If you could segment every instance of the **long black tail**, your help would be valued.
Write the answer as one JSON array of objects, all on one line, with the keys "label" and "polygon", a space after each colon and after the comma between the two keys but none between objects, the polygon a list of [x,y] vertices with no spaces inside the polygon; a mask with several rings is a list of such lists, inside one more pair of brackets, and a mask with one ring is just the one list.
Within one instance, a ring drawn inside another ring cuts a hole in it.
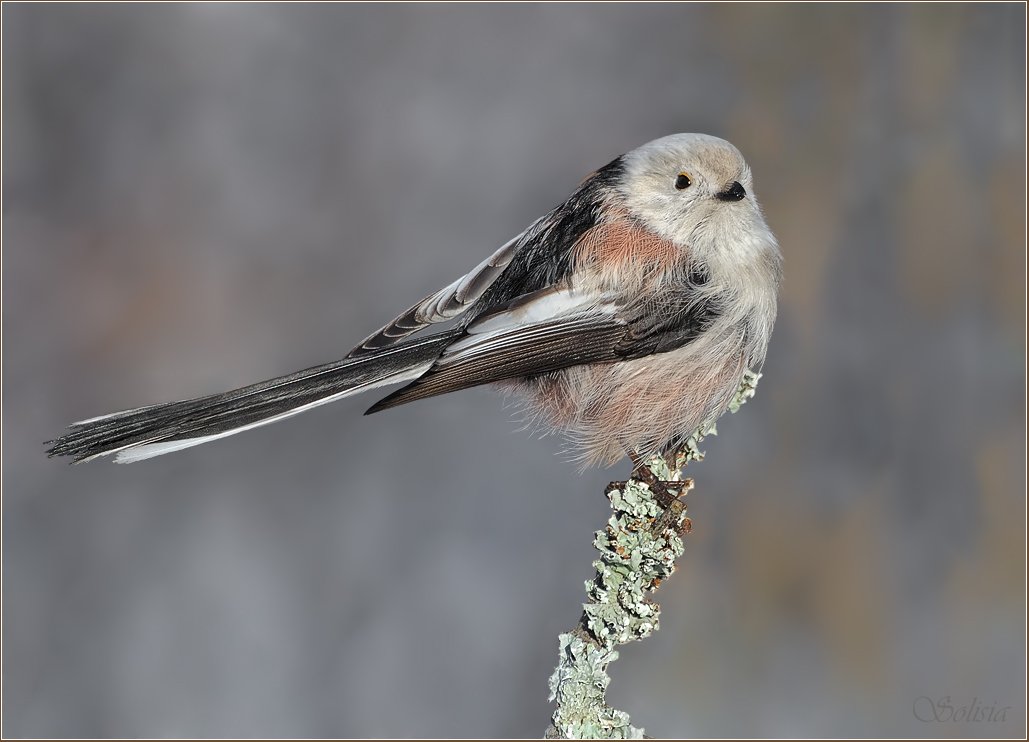
[{"label": "long black tail", "polygon": [[195,399],[139,408],[74,423],[66,434],[51,442],[48,456],[71,456],[78,462],[114,453],[118,463],[128,463],[175,451],[273,422],[365,390],[393,383],[413,380],[426,370],[460,331],[452,331],[398,345],[367,356],[345,359],[223,393]]}]

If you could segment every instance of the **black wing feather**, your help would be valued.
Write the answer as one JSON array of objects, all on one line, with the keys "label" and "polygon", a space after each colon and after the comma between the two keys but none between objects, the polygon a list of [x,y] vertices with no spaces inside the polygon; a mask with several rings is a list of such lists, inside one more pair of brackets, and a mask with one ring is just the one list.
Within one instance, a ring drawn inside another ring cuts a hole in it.
[{"label": "black wing feather", "polygon": [[[584,364],[609,362],[637,358],[678,349],[693,341],[710,326],[719,313],[716,301],[698,295],[695,285],[685,284],[663,291],[660,299],[636,303],[630,308],[613,313],[598,311],[556,318],[549,322],[516,326],[505,332],[486,333],[481,341],[472,334],[461,338],[454,352],[446,350],[435,365],[419,378],[376,403],[365,414],[369,414],[416,400],[488,383],[536,375]],[[508,303],[515,311],[533,302],[529,296]],[[553,291],[544,289],[536,294],[542,296]]]},{"label": "black wing feather", "polygon": [[432,324],[446,322],[462,316],[459,327],[466,327],[484,312],[493,310],[517,297],[557,284],[566,278],[570,271],[575,245],[583,235],[598,223],[611,192],[624,170],[620,157],[587,177],[566,201],[538,220],[461,279],[422,300],[361,342],[349,355],[355,359],[393,345]]},{"label": "black wing feather", "polygon": [[596,226],[602,215],[612,188],[616,185],[624,171],[623,157],[618,157],[586,178],[570,197],[540,221],[541,228],[527,234],[524,243],[505,270],[489,287],[469,311],[463,326],[467,326],[482,313],[496,309],[517,298],[557,284],[566,279],[571,271],[575,246],[584,234]]},{"label": "black wing feather", "polygon": [[500,341],[486,344],[484,348],[471,350],[452,361],[441,361],[418,379],[377,402],[365,414],[370,414],[420,399],[503,380],[540,374],[577,365],[618,360],[617,343],[624,337],[626,329],[623,323],[591,317],[581,317],[569,321],[527,326],[503,335]]}]

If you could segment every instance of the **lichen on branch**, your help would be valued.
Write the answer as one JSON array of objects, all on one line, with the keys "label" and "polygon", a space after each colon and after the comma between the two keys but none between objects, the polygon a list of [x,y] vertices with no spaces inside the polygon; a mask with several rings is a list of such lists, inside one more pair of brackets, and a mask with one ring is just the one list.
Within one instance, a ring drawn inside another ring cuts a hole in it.
[{"label": "lichen on branch", "polygon": [[[550,700],[557,705],[545,737],[573,739],[593,738],[616,739],[643,738],[644,729],[632,726],[628,713],[608,707],[605,697],[610,680],[606,667],[619,657],[616,646],[645,638],[659,628],[660,607],[646,596],[674,573],[675,563],[684,551],[683,537],[691,527],[683,498],[694,484],[681,473],[687,464],[704,458],[698,444],[717,431],[713,423],[695,432],[675,450],[644,460],[636,460],[630,480],[610,483],[606,491],[613,512],[605,528],[595,533],[594,545],[600,555],[593,563],[597,575],[585,583],[588,600],[578,626],[559,637],[559,663],[550,679]],[[747,371],[728,409],[735,413],[754,393],[760,374]]]}]

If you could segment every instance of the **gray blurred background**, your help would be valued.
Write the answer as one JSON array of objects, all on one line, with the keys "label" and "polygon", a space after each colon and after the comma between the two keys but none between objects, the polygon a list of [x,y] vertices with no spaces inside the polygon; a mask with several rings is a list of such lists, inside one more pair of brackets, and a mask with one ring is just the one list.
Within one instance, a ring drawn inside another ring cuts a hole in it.
[{"label": "gray blurred background", "polygon": [[[563,198],[587,172],[647,140],[676,131],[703,131],[733,140],[752,163],[758,195],[787,256],[780,317],[758,396],[710,440],[689,505],[694,528],[677,576],[661,588],[662,630],[615,663],[609,699],[653,735],[1025,736],[1025,233],[1025,6],[541,6],[3,5],[3,607],[5,736],[540,736],[548,724],[547,679],[556,659],[557,635],[577,621],[592,558],[591,535],[608,517],[604,483],[627,475],[628,464],[580,475],[555,452],[556,440],[522,433],[495,393],[480,388],[362,419],[373,397],[352,398],[271,427],[130,467],[46,460],[42,444],[70,421],[118,409],[215,392],[335,358],[411,302],[450,281]],[[941,704],[1009,707],[1002,721],[919,721],[918,698]]]}]

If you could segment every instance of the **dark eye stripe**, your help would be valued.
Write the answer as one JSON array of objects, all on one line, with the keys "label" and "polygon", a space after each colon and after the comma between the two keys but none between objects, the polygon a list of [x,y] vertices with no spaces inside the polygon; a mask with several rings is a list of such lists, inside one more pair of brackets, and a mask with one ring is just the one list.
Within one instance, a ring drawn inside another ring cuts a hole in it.
[{"label": "dark eye stripe", "polygon": [[691,180],[688,175],[684,173],[680,173],[677,177],[675,183],[675,188],[679,190],[683,190],[691,185]]}]

